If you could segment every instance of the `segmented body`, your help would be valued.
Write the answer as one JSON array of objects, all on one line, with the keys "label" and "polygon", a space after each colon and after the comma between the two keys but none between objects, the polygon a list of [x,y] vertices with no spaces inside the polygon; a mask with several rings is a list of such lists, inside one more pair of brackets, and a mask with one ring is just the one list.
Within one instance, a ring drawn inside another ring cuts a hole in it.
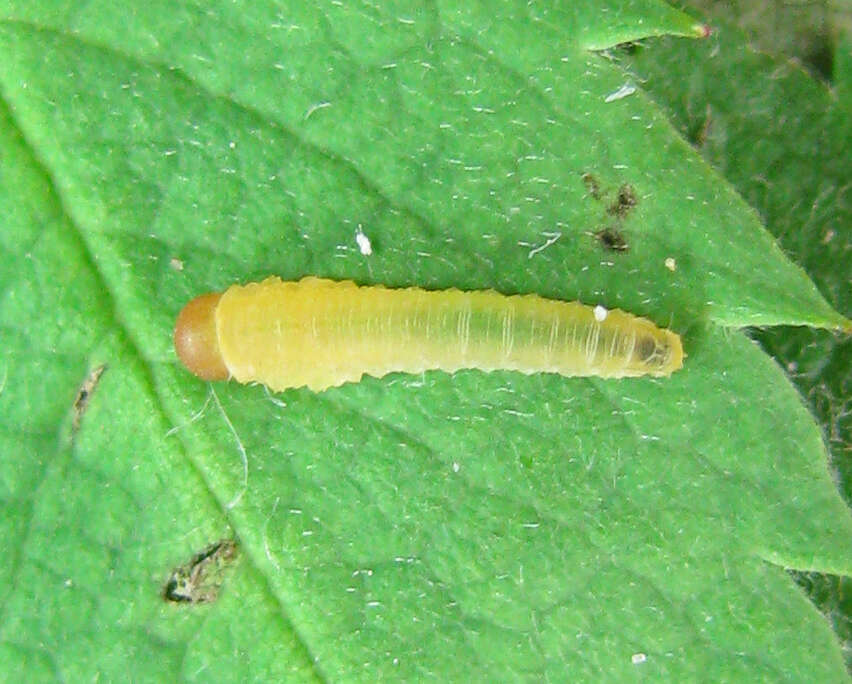
[{"label": "segmented body", "polygon": [[681,367],[683,354],[679,336],[648,321],[619,310],[611,310],[599,321],[593,308],[579,303],[546,299],[536,295],[505,296],[494,291],[429,291],[418,288],[393,289],[311,277],[286,282],[274,277],[259,283],[232,286],[221,296],[215,309],[215,328],[220,354],[229,375],[241,382],[260,382],[275,390],[304,386],[317,391],[360,379],[364,374],[379,377],[391,372],[418,373],[432,368],[450,372],[465,368],[518,371],[524,373],[550,372],[568,376],[632,377],[644,375],[665,376]]}]

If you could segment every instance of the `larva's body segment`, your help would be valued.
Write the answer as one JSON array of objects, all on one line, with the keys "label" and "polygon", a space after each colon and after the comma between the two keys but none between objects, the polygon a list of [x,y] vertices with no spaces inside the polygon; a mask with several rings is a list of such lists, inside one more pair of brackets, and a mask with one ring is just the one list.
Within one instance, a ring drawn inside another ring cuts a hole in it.
[{"label": "larva's body segment", "polygon": [[[594,309],[579,303],[544,299],[536,295],[505,296],[493,291],[428,291],[417,288],[396,289],[309,277],[288,283],[273,277],[259,283],[231,287],[218,299],[210,321],[199,323],[199,329],[214,322],[219,357],[230,375],[241,382],[260,382],[277,391],[305,385],[316,392],[361,378],[364,374],[380,377],[391,372],[417,373],[434,368],[450,372],[465,368],[520,371],[524,373],[551,372],[569,376],[631,377],[645,375],[665,376],[681,367],[683,354],[679,336],[648,321],[618,310],[606,312],[604,320],[596,320]],[[175,334],[176,346],[185,364],[198,375],[211,379],[221,377],[221,372],[204,375],[181,352],[181,339],[192,337],[179,321]],[[210,344],[202,350],[210,357]]]}]

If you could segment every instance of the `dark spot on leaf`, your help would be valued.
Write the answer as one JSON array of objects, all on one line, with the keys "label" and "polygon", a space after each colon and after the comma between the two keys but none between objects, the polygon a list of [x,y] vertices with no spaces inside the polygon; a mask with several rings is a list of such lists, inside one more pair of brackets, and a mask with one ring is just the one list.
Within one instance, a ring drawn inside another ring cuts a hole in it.
[{"label": "dark spot on leaf", "polygon": [[175,568],[164,585],[162,595],[165,601],[179,603],[208,603],[216,600],[227,570],[232,566],[237,554],[237,544],[235,540],[228,539],[213,543],[197,554],[187,563]]},{"label": "dark spot on leaf", "polygon": [[106,365],[100,365],[92,370],[85,379],[78,392],[73,403],[73,408],[74,414],[72,424],[72,432],[76,433],[80,426],[81,419],[87,408],[92,395],[102,375],[106,368]]},{"label": "dark spot on leaf", "polygon": [[607,209],[608,213],[621,218],[625,218],[638,203],[638,199],[634,189],[630,184],[623,184],[619,189],[615,200]]},{"label": "dark spot on leaf", "polygon": [[601,200],[601,192],[599,180],[592,174],[587,172],[582,175],[582,179],[587,189],[588,194],[597,200]]},{"label": "dark spot on leaf", "polygon": [[624,236],[621,231],[614,227],[608,227],[595,233],[595,236],[603,247],[610,251],[621,252],[625,252],[629,250],[629,246]]}]

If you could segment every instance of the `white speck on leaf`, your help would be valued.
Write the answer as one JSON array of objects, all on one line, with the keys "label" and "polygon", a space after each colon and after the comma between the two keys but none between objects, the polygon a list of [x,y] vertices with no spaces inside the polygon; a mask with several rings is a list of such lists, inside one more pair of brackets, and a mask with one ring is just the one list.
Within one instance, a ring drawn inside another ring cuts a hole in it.
[{"label": "white speck on leaf", "polygon": [[370,239],[366,236],[359,225],[359,226],[355,234],[355,240],[358,246],[360,253],[365,256],[368,256],[372,254],[372,247]]},{"label": "white speck on leaf", "polygon": [[306,120],[313,114],[318,110],[326,108],[331,106],[331,102],[326,101],[314,105],[309,108],[304,117],[304,120]]},{"label": "white speck on leaf", "polygon": [[615,91],[605,97],[605,103],[609,103],[628,97],[636,92],[636,87],[630,83],[625,83]]},{"label": "white speck on leaf", "polygon": [[556,233],[543,233],[546,239],[544,243],[530,250],[527,257],[530,259],[536,254],[551,246],[561,238],[562,234],[561,231]]},{"label": "white speck on leaf", "polygon": [[640,652],[632,655],[631,660],[632,664],[636,665],[646,662],[647,658],[646,654]]}]

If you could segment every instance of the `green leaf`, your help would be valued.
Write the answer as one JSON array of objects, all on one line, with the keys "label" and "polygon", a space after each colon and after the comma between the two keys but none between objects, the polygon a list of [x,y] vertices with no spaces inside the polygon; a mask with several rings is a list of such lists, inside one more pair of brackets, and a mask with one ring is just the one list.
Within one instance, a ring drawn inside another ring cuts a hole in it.
[{"label": "green leaf", "polygon": [[[713,19],[714,35],[706,44],[666,41],[650,50],[637,50],[626,62],[655,98],[669,109],[680,131],[693,139],[705,158],[724,175],[762,215],[786,252],[802,264],[831,303],[841,311],[852,311],[852,262],[849,258],[852,211],[848,202],[849,150],[852,140],[852,72],[849,65],[852,54],[848,25],[835,46],[832,84],[822,83],[785,57],[741,48],[746,40],[726,8],[720,7]],[[847,502],[852,500],[852,462],[848,457],[852,436],[852,338],[811,329],[782,327],[752,333],[786,370],[820,422],[830,449],[830,464]],[[768,48],[791,47],[818,66],[823,53],[817,40],[826,29],[825,6],[788,6],[782,11],[813,15],[776,26],[765,17],[736,16],[736,22],[761,26],[749,38]],[[843,639],[848,668],[852,666],[852,609],[849,578],[798,574],[797,579],[805,586]],[[704,64],[701,80],[683,65]],[[795,45],[789,36],[772,33],[774,27],[794,33]],[[810,25],[810,33],[799,35]]]},{"label": "green leaf", "polygon": [[[831,483],[819,430],[778,367],[732,325],[787,323],[833,328],[848,326],[762,228],[754,211],[681,140],[658,108],[606,57],[589,51],[660,33],[699,35],[701,24],[657,2],[601,3],[541,10],[523,3],[355,4],[150,3],[133,9],[96,3],[6,3],[0,22],[0,197],[6,265],[0,272],[0,408],[2,533],[9,549],[1,565],[0,669],[37,678],[170,679],[582,678],[838,679],[844,668],[836,637],[783,568],[849,573],[852,566],[852,519]],[[170,345],[174,317],[189,297],[271,274],[293,279],[308,274],[401,286],[493,288],[622,307],[682,332],[688,356],[685,368],[666,380],[609,381],[468,371],[368,379],[320,394],[201,383],[179,366]],[[238,557],[217,567],[218,601],[172,605],[160,597],[173,570],[193,566],[211,542],[237,537]],[[605,250],[596,233],[618,230],[630,247],[625,253]],[[612,208],[625,185],[639,198],[622,216]],[[353,237],[359,226],[372,241],[373,255],[361,255]],[[106,364],[95,387],[85,379]]]}]

